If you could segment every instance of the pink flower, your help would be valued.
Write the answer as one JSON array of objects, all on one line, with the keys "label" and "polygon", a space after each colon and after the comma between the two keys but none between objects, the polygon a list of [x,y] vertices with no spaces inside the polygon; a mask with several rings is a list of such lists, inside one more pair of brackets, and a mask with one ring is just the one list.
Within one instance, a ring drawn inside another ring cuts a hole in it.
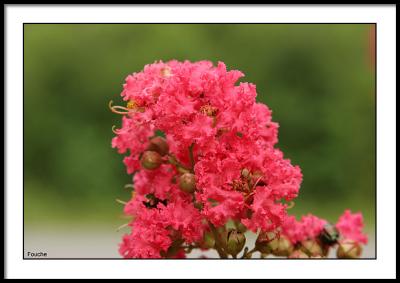
[{"label": "pink flower", "polygon": [[364,226],[363,221],[363,217],[361,213],[356,213],[352,214],[350,210],[345,210],[344,215],[340,216],[336,226],[342,238],[352,240],[359,243],[367,244],[368,240],[367,235],[362,232]]},{"label": "pink flower", "polygon": [[300,242],[305,239],[304,234],[303,227],[304,227],[301,222],[298,222],[294,216],[288,216],[284,221],[282,224],[281,229],[282,234],[286,236],[293,244]]},{"label": "pink flower", "polygon": [[323,219],[317,217],[311,214],[305,215],[307,216],[302,216],[300,221],[297,221],[294,216],[288,216],[285,220],[281,228],[283,234],[288,237],[289,240],[293,243],[300,242],[309,239],[314,239],[318,237],[327,223],[327,221]]},{"label": "pink flower", "polygon": [[136,115],[129,118],[124,116],[122,119],[122,128],[117,131],[117,136],[113,138],[112,143],[112,147],[117,148],[119,153],[124,153],[128,150],[131,150],[131,155],[139,153],[144,150],[148,143],[148,138],[154,134],[154,126],[142,120],[140,115]]},{"label": "pink flower", "polygon": [[327,223],[327,221],[323,219],[317,217],[311,214],[306,215],[308,216],[302,216],[301,221],[303,236],[307,239],[312,239],[318,237]]},{"label": "pink flower", "polygon": [[[298,195],[302,179],[301,168],[292,164],[277,147],[279,125],[272,121],[272,112],[266,105],[256,102],[257,90],[253,83],[236,83],[245,74],[236,70],[228,71],[224,63],[220,62],[215,66],[209,61],[190,62],[173,60],[165,63],[161,61],[146,65],[142,72],[131,74],[126,78],[121,95],[127,105],[111,107],[113,111],[123,115],[121,128],[114,131],[116,135],[112,140],[112,147],[117,149],[120,154],[125,154],[123,161],[129,174],[133,174],[134,193],[132,199],[125,205],[124,213],[133,218],[129,224],[131,232],[123,236],[119,251],[123,257],[134,258],[184,257],[184,247],[201,242],[210,222],[217,227],[223,226],[230,220],[239,221],[252,231],[281,231],[293,244],[320,236],[326,221],[310,214],[303,216],[299,222],[292,216],[287,216],[287,206],[284,201],[293,201]],[[347,210],[336,225],[342,237],[366,244],[368,238],[362,233],[363,223],[361,214],[352,214]],[[165,134],[168,154],[157,152],[157,146],[149,142],[155,134],[157,129]],[[140,158],[151,164],[142,169]],[[146,156],[142,153],[149,150],[155,151]],[[183,174],[189,177],[182,181]],[[153,155],[153,161],[148,157]]]},{"label": "pink flower", "polygon": [[139,198],[131,201],[126,205],[125,210],[126,213],[134,216],[134,220],[130,225],[132,228],[130,235],[124,235],[122,242],[120,245],[119,251],[122,256],[126,258],[161,258],[160,252],[167,251],[171,244],[170,231],[167,230],[165,225],[162,220],[162,216],[159,209],[147,209],[141,202]]},{"label": "pink flower", "polygon": [[166,201],[161,200],[153,196],[149,196],[135,195],[125,206],[124,213],[133,217],[133,219],[129,226],[133,227],[130,235],[124,235],[122,243],[120,245],[120,251],[121,255],[127,258],[157,258],[161,257],[161,252],[166,252],[178,235],[184,239],[186,243],[190,243],[201,240],[204,232],[204,226],[200,212],[184,197],[180,197]]},{"label": "pink flower", "polygon": [[258,187],[255,193],[253,203],[250,205],[251,209],[251,217],[242,219],[242,223],[255,233],[259,228],[263,231],[271,231],[281,226],[286,216],[286,205],[280,203],[276,203],[272,195],[272,190],[267,187]]},{"label": "pink flower", "polygon": [[177,200],[176,202],[168,204],[162,212],[165,223],[168,223],[168,226],[171,227],[177,231],[180,231],[185,242],[190,243],[201,240],[203,235],[204,229],[202,221],[202,217],[200,213],[193,205],[193,204],[188,202]]},{"label": "pink flower", "polygon": [[[210,222],[216,226],[224,226],[229,219],[239,220],[251,230],[271,231],[280,227],[287,215],[285,206],[281,200],[291,200],[297,197],[302,179],[300,168],[291,164],[275,146],[278,140],[278,124],[272,121],[272,111],[265,105],[256,102],[256,86],[250,83],[236,84],[239,78],[243,77],[243,73],[236,70],[228,71],[224,63],[220,62],[215,68],[210,61],[202,61],[193,63],[188,61],[180,62],[174,60],[166,63],[160,61],[146,66],[142,72],[131,74],[126,78],[121,95],[128,105],[117,109],[126,109],[121,128],[115,131],[116,135],[112,141],[112,146],[125,155],[124,160],[128,174],[134,174],[133,181],[136,196],[125,206],[125,213],[133,216],[131,224],[132,230],[131,234],[124,236],[120,249],[121,254],[126,257],[160,257],[176,240],[183,240],[186,244],[201,240],[206,228],[203,224]],[[169,149],[169,156],[164,156],[161,165],[153,170],[146,170],[141,167],[140,158],[149,145],[149,139],[154,136],[157,129],[165,134]],[[196,182],[194,195],[180,190],[178,180],[183,169],[194,173]],[[171,162],[172,156],[177,162]],[[243,170],[249,173],[243,176]]]},{"label": "pink flower", "polygon": [[154,194],[157,198],[162,199],[166,199],[168,193],[172,191],[175,185],[171,183],[171,180],[176,173],[169,165],[164,164],[155,170],[141,170],[134,175],[133,181],[135,192],[141,195]]},{"label": "pink flower", "polygon": [[213,190],[207,190],[207,192],[202,194],[197,194],[197,198],[202,202],[204,206],[202,212],[206,219],[207,219],[216,226],[221,226],[225,224],[230,219],[237,219],[242,211],[244,207],[244,200],[243,195],[238,192],[220,189]]}]

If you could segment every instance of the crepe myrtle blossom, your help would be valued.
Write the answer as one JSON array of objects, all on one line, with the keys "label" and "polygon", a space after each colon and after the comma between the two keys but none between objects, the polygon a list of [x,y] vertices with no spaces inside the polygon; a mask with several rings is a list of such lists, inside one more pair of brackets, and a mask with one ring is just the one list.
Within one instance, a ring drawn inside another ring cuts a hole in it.
[{"label": "crepe myrtle blossom", "polygon": [[[292,164],[276,146],[278,139],[278,124],[272,121],[272,111],[265,105],[256,101],[256,85],[238,81],[244,74],[237,70],[228,71],[224,63],[220,62],[215,66],[209,61],[190,62],[173,60],[165,63],[160,61],[145,66],[142,72],[130,74],[125,80],[121,95],[126,105],[117,107],[111,100],[109,106],[114,113],[122,114],[122,127],[112,129],[116,135],[112,140],[112,147],[125,156],[123,161],[128,174],[133,174],[132,197],[125,205],[124,213],[132,219],[129,223],[130,233],[123,236],[119,251],[124,258],[182,258],[194,249],[215,249],[221,258],[238,257],[244,247],[242,258],[250,258],[254,252],[264,248],[264,256],[267,252],[288,256],[295,250],[294,245],[320,236],[327,222],[311,215],[303,217],[299,223],[286,213],[299,193],[302,176],[300,168]],[[335,228],[349,239],[363,243],[365,239],[359,237],[360,218],[354,219],[345,214]],[[259,233],[260,240],[254,249],[245,248],[245,230]],[[279,248],[270,245],[275,241],[265,237],[269,234],[274,234]]]},{"label": "crepe myrtle blossom", "polygon": [[366,234],[364,234],[362,230],[364,226],[363,221],[363,215],[359,212],[353,214],[350,210],[346,210],[342,216],[341,215],[336,225],[336,227],[342,237],[341,241],[339,243],[339,247],[337,251],[337,256],[341,258],[356,258],[360,256],[362,251],[362,245],[367,244],[368,238]]},{"label": "crepe myrtle blossom", "polygon": [[279,236],[287,239],[297,251],[294,257],[302,257],[299,251],[310,257],[320,256],[325,257],[328,253],[331,246],[338,245],[337,254],[337,258],[358,258],[361,254],[362,246],[368,243],[367,237],[362,231],[364,225],[362,214],[358,213],[352,214],[350,210],[346,210],[334,226],[327,221],[310,214],[301,217],[300,222],[293,216],[287,216],[281,227]]}]

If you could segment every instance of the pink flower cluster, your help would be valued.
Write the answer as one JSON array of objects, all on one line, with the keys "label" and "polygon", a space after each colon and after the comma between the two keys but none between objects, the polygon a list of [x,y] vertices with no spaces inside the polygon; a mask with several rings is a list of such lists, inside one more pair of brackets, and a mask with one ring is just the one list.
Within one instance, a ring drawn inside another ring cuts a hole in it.
[{"label": "pink flower cluster", "polygon": [[[125,156],[124,160],[128,174],[133,174],[134,196],[125,206],[125,214],[132,216],[131,233],[124,236],[119,252],[126,258],[153,258],[162,257],[178,243],[189,244],[200,241],[211,225],[217,228],[224,225],[230,220],[238,221],[254,232],[275,230],[284,224],[283,228],[293,241],[316,235],[325,222],[313,216],[304,217],[299,225],[292,217],[287,217],[287,202],[297,197],[302,179],[300,168],[291,163],[276,146],[279,125],[271,120],[271,111],[266,105],[256,102],[256,86],[250,83],[236,83],[244,74],[237,70],[227,71],[225,64],[220,61],[215,68],[210,61],[190,62],[169,61],[146,65],[143,71],[127,76],[121,95],[127,103],[127,111],[122,119],[122,128],[115,130],[116,136],[112,141],[112,146]],[[149,147],[151,138],[155,136],[156,131],[163,132],[170,151],[160,166],[153,170],[148,170],[141,166],[142,153]],[[183,168],[195,175],[195,191],[191,193],[181,190],[177,181]],[[338,228],[353,236],[357,232],[345,225],[358,224],[344,217]],[[172,158],[175,162],[166,162]]]},{"label": "pink flower cluster", "polygon": [[281,228],[282,230],[282,234],[286,236],[294,244],[309,239],[314,239],[318,237],[326,224],[327,224],[327,221],[319,218],[311,214],[306,215],[302,217],[300,221],[297,221],[294,216],[288,216],[283,224]]},{"label": "pink flower cluster", "polygon": [[[318,239],[321,233],[328,222],[311,214],[302,217],[300,221],[297,221],[294,216],[288,216],[285,220],[281,227],[281,233],[287,237],[293,244],[299,243],[306,240],[313,239]],[[346,210],[342,216],[340,216],[335,226],[342,240],[351,240],[359,244],[367,244],[368,240],[367,237],[362,230],[364,226],[363,221],[362,213],[356,213],[352,214],[350,210]]]},{"label": "pink flower cluster", "polygon": [[346,210],[342,216],[341,215],[336,225],[336,227],[340,233],[343,238],[347,240],[351,240],[361,244],[367,244],[368,240],[367,235],[363,233],[364,224],[363,221],[363,217],[360,212],[352,214],[350,210]]},{"label": "pink flower cluster", "polygon": [[161,258],[160,252],[167,252],[174,240],[178,240],[182,238],[185,242],[190,243],[201,240],[204,230],[201,213],[191,204],[190,199],[177,191],[177,195],[168,199],[168,206],[161,202],[157,203],[153,203],[144,196],[139,194],[126,204],[124,211],[126,215],[130,215],[134,218],[130,224],[132,233],[128,235],[124,235],[123,240],[120,246],[120,254],[127,258]]}]

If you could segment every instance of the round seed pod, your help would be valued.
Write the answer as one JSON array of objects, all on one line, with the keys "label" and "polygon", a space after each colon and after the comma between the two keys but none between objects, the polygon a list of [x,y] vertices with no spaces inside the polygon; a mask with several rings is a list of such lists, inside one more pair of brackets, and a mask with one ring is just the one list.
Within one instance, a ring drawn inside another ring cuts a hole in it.
[{"label": "round seed pod", "polygon": [[150,170],[152,170],[156,169],[161,165],[162,161],[161,155],[158,153],[154,151],[145,151],[142,156],[140,161],[143,168]]},{"label": "round seed pod", "polygon": [[154,151],[158,153],[162,156],[165,156],[169,151],[169,146],[165,138],[164,138],[160,136],[156,136],[156,137],[151,138],[150,143],[147,149],[147,150],[152,151]]},{"label": "round seed pod", "polygon": [[179,186],[181,190],[185,192],[190,193],[194,192],[196,185],[195,179],[195,175],[191,173],[183,173],[179,178]]},{"label": "round seed pod", "polygon": [[344,240],[339,243],[339,246],[337,250],[337,257],[339,258],[346,259],[350,259],[359,258],[361,255],[362,249],[360,245],[356,242],[352,240]]},{"label": "round seed pod", "polygon": [[322,256],[323,254],[323,250],[321,246],[317,241],[312,239],[308,239],[301,242],[301,250],[309,256]]}]

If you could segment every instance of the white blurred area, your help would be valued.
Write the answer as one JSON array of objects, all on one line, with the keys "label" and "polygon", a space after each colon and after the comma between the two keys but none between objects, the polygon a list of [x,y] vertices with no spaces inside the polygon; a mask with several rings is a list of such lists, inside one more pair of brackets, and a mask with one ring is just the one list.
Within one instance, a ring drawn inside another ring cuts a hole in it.
[{"label": "white blurred area", "polygon": [[[97,226],[91,227],[70,227],[66,225],[49,228],[50,227],[31,227],[25,228],[24,243],[24,257],[29,259],[28,252],[33,253],[38,253],[40,252],[47,253],[47,258],[102,258],[106,259],[115,258],[121,258],[118,252],[118,245],[122,236],[127,230],[116,231],[115,227],[101,227]],[[375,258],[375,242],[374,233],[369,233],[369,241],[368,245],[364,247],[362,257],[365,258]],[[205,252],[196,249],[187,257],[192,258],[198,258],[202,256],[210,258],[218,258],[217,252],[213,250]],[[247,232],[246,237],[247,241],[246,243],[251,249],[254,245],[255,235]],[[254,253],[253,258],[259,258],[259,253]],[[334,253],[330,253],[330,257],[335,257]]]}]

